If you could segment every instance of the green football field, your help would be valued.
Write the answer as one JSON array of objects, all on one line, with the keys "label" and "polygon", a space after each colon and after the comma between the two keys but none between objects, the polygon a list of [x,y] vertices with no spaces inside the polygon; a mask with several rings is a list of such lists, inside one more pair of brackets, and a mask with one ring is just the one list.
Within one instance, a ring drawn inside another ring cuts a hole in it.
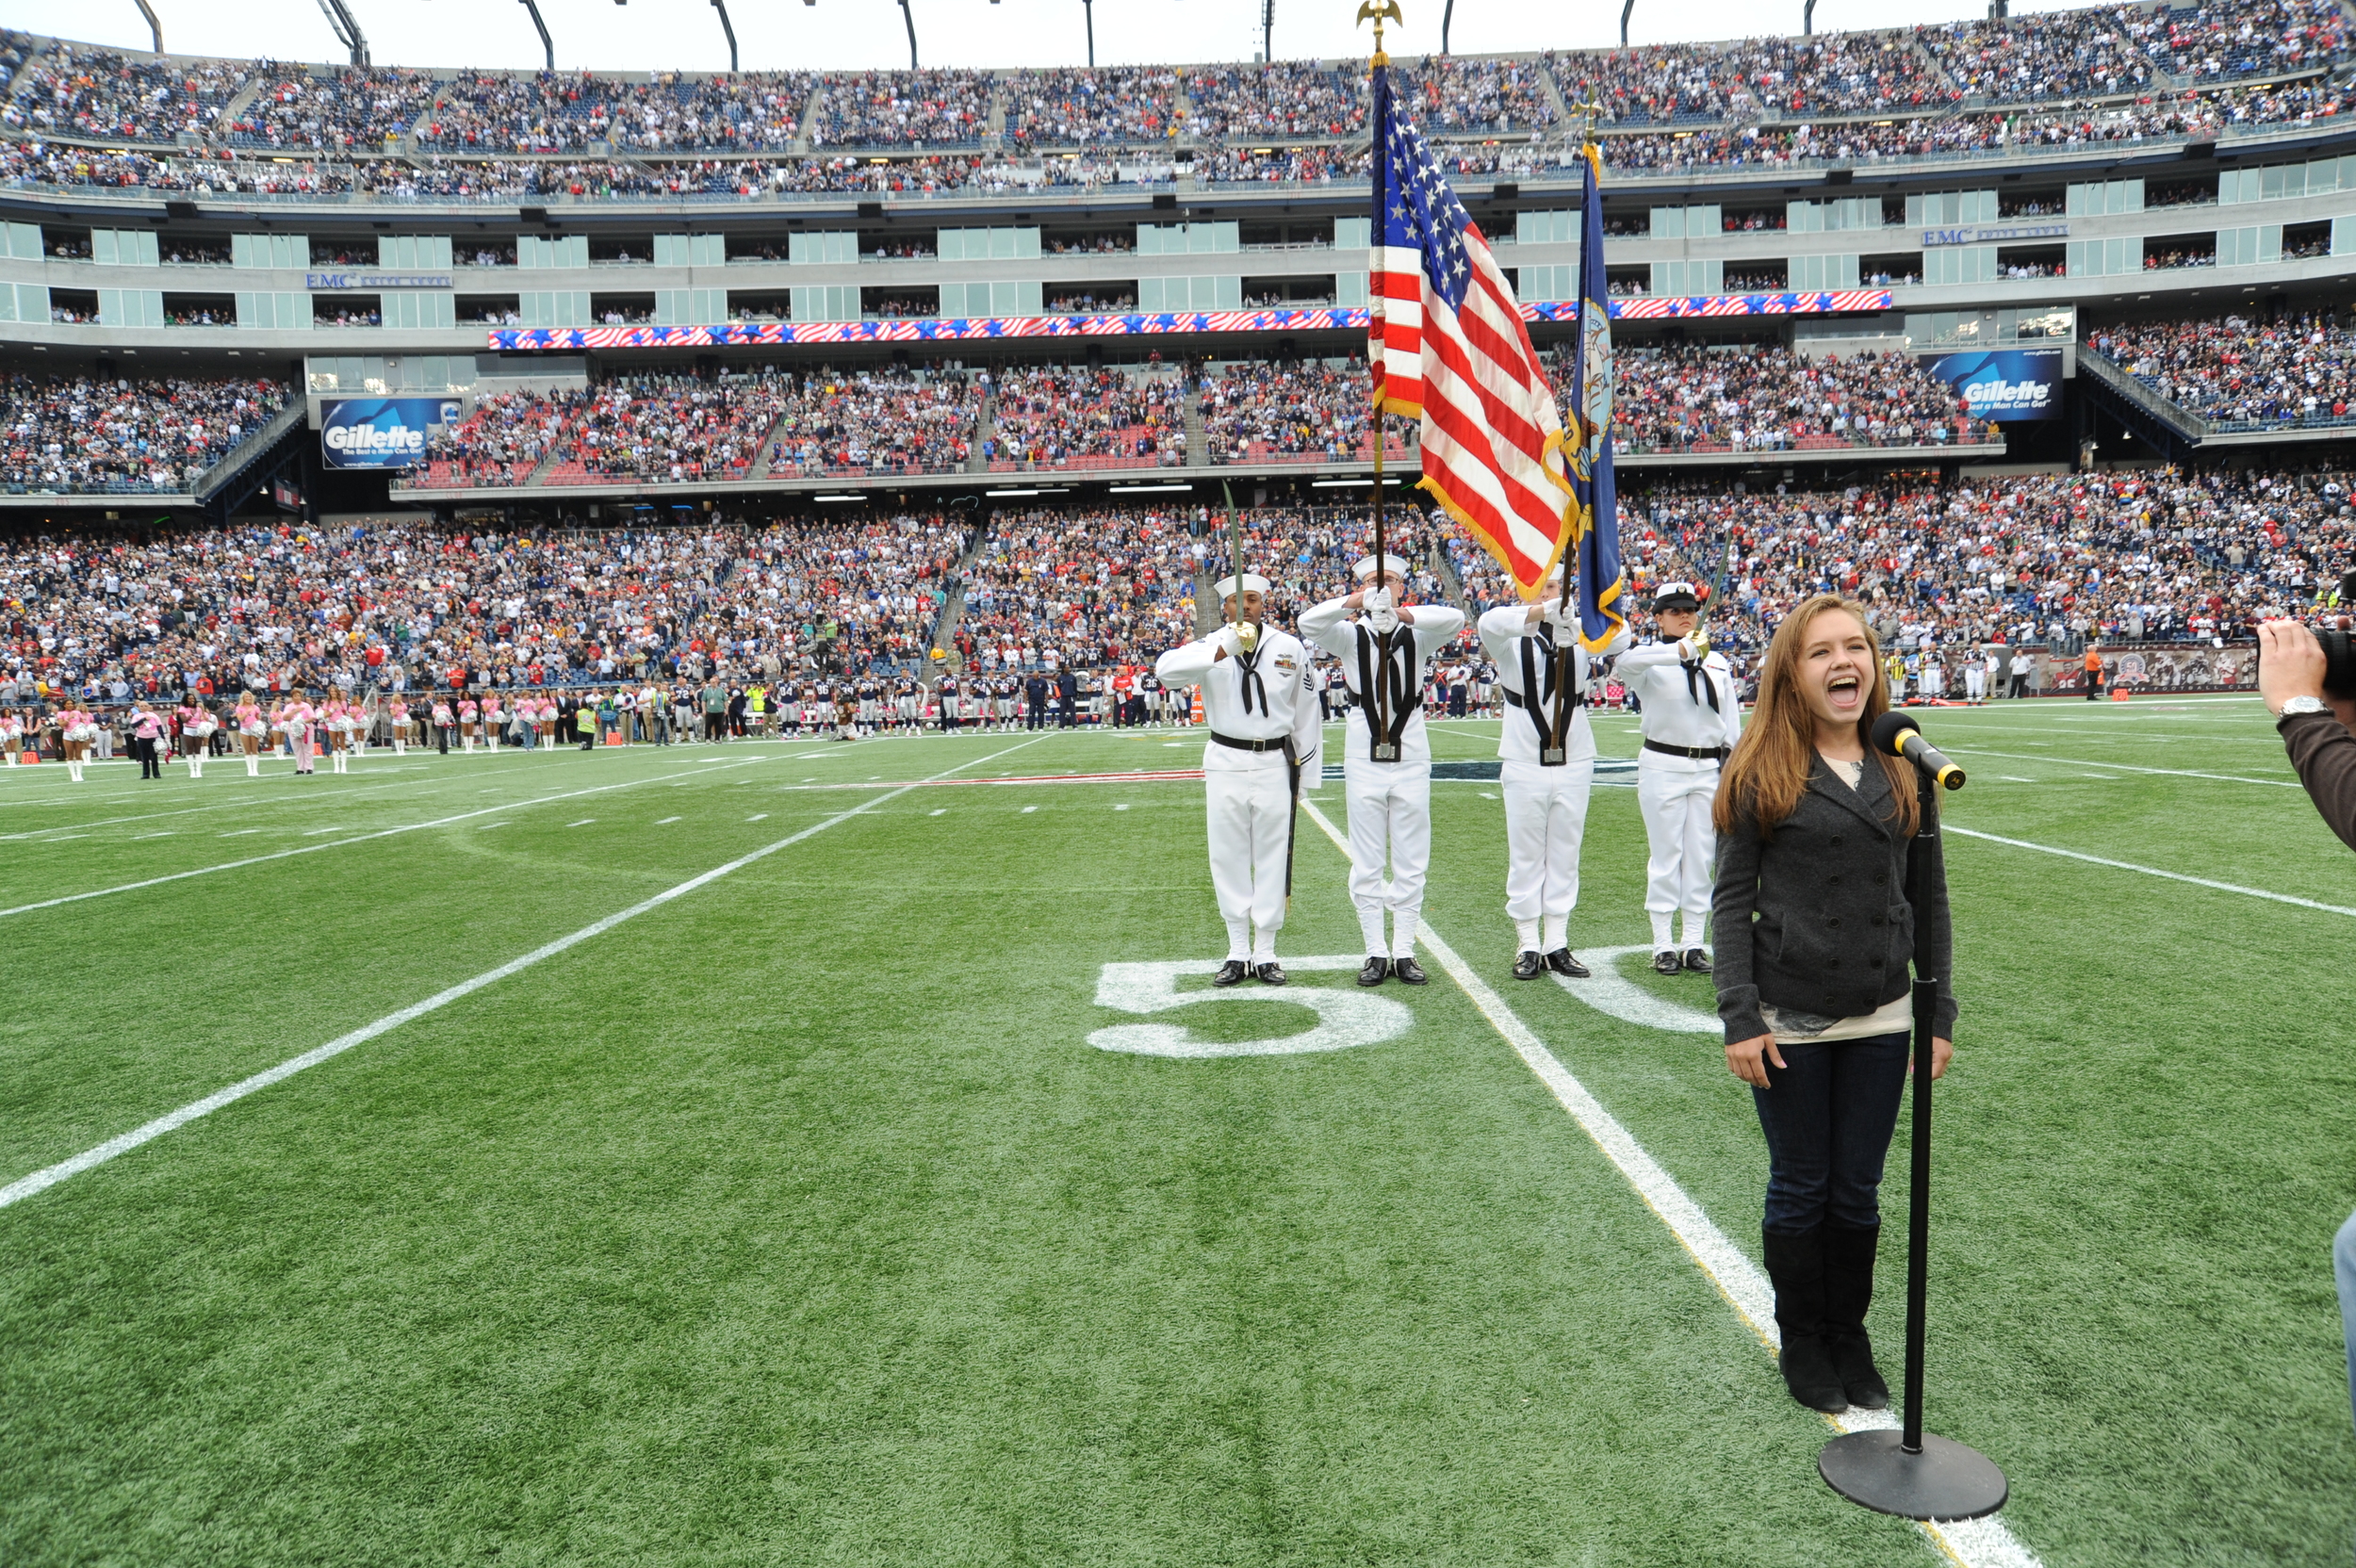
[{"label": "green football field", "polygon": [[[1301,814],[1284,990],[1206,991],[1223,939],[1211,899],[1199,780],[1127,776],[1199,767],[1201,743],[1161,730],[363,760],[349,776],[214,767],[142,786],[130,767],[0,773],[0,1563],[14,1564],[2347,1564],[2356,1524],[2356,1454],[2328,1245],[2356,1200],[2356,1029],[2348,1019],[2356,862],[2314,816],[2254,699],[2014,704],[1936,714],[1931,729],[1973,776],[1948,806],[1962,1023],[1939,1110],[1929,1425],[2003,1463],[2014,1492],[1999,1524],[1929,1532],[1840,1501],[1814,1474],[1830,1424],[1789,1401],[1755,1325],[1764,1150],[1747,1091],[1723,1067],[1706,979],[1649,972],[1634,790],[1596,788],[1573,946],[1625,952],[1587,985],[1513,982],[1497,785],[1437,783],[1427,988],[1358,991],[1337,781]],[[1874,1331],[1894,1383],[1901,1340],[1906,1134],[1901,1124]],[[1437,725],[1442,758],[1493,757],[1494,724]],[[1632,724],[1604,718],[1606,756],[1634,756]]]}]

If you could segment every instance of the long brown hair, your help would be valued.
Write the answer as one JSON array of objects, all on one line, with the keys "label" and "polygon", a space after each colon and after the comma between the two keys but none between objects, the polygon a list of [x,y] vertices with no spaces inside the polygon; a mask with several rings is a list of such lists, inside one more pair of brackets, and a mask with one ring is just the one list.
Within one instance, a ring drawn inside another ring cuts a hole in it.
[{"label": "long brown hair", "polygon": [[1902,760],[1875,752],[1870,743],[1873,725],[1890,706],[1889,687],[1877,643],[1862,604],[1837,594],[1816,595],[1794,608],[1777,628],[1765,656],[1754,714],[1726,763],[1712,808],[1717,832],[1729,835],[1747,818],[1762,840],[1795,811],[1812,768],[1816,718],[1800,688],[1802,656],[1813,622],[1822,615],[1836,611],[1853,615],[1868,641],[1872,683],[1857,726],[1859,741],[1889,776],[1896,819],[1909,837],[1918,829],[1919,810],[1911,767]]}]

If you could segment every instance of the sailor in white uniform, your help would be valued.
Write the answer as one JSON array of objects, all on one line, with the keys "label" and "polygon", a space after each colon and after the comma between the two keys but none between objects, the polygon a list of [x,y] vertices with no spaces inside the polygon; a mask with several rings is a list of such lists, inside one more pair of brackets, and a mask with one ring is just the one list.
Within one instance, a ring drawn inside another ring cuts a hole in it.
[{"label": "sailor in white uniform", "polygon": [[1228,625],[1160,656],[1154,676],[1169,690],[1199,685],[1210,735],[1204,755],[1209,855],[1217,901],[1229,936],[1228,956],[1214,984],[1230,987],[1249,975],[1272,986],[1286,983],[1275,953],[1275,934],[1284,923],[1297,785],[1301,776],[1317,777],[1321,729],[1307,649],[1296,637],[1265,626],[1267,579],[1249,573],[1218,583]]},{"label": "sailor in white uniform", "polygon": [[[1372,987],[1393,974],[1411,986],[1428,983],[1414,952],[1430,858],[1431,752],[1422,710],[1426,666],[1464,629],[1464,615],[1453,607],[1404,604],[1406,561],[1386,554],[1380,584],[1309,609],[1298,618],[1301,636],[1334,655],[1355,704],[1346,722],[1345,777],[1352,865],[1349,885],[1367,946],[1357,984]],[[1360,583],[1373,584],[1377,561],[1369,555],[1352,568]],[[1384,910],[1392,918],[1389,942],[1384,941]]]},{"label": "sailor in white uniform", "polygon": [[[1534,604],[1506,604],[1483,613],[1478,624],[1482,645],[1495,663],[1506,701],[1498,752],[1508,834],[1507,912],[1515,924],[1519,948],[1513,972],[1518,979],[1535,979],[1547,969],[1577,979],[1590,972],[1568,949],[1567,920],[1577,902],[1579,859],[1596,750],[1583,704],[1592,667],[1579,638],[1578,608],[1562,606],[1560,566]],[[1631,638],[1623,629],[1597,655],[1605,658],[1627,646]]]},{"label": "sailor in white uniform", "polygon": [[[1696,629],[1700,601],[1691,583],[1663,582],[1652,602],[1659,640],[1621,655],[1613,669],[1640,700],[1643,742],[1638,760],[1638,799],[1649,843],[1645,905],[1652,929],[1655,970],[1662,973],[1710,972],[1702,937],[1712,901],[1715,840],[1711,812],[1722,763],[1741,734],[1741,715],[1728,663]],[[1673,939],[1673,923],[1682,912],[1682,943]]]}]

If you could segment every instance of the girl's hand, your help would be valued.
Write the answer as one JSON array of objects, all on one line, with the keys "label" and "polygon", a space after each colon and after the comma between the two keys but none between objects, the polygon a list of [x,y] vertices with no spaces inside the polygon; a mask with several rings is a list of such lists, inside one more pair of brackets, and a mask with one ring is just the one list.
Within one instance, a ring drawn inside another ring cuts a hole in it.
[{"label": "girl's hand", "polygon": [[1943,1077],[1951,1063],[1955,1049],[1951,1040],[1934,1037],[1931,1075],[1934,1081]]},{"label": "girl's hand", "polygon": [[1762,1035],[1752,1038],[1727,1044],[1725,1049],[1727,1064],[1733,1074],[1747,1084],[1762,1089],[1772,1087],[1765,1065],[1770,1061],[1776,1069],[1784,1069],[1787,1065],[1781,1056],[1772,1035]]}]

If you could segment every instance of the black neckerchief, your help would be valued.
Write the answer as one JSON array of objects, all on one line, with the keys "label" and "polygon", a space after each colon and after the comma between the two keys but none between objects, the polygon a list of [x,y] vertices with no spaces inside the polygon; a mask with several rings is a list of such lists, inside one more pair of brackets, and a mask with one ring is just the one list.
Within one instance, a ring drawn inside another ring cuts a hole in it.
[{"label": "black neckerchief", "polygon": [[1709,678],[1701,662],[1680,660],[1679,664],[1685,675],[1690,697],[1698,704],[1705,701],[1712,712],[1722,711],[1714,682]]},{"label": "black neckerchief", "polygon": [[1523,679],[1523,707],[1537,729],[1541,753],[1555,747],[1555,727],[1564,695],[1557,679],[1558,651],[1547,627],[1543,621],[1534,634],[1519,639],[1520,663]]},{"label": "black neckerchief", "polygon": [[1415,648],[1413,628],[1402,625],[1383,633],[1371,632],[1363,622],[1352,621],[1357,640],[1360,703],[1377,758],[1383,746],[1397,748],[1417,702],[1415,678]]},{"label": "black neckerchief", "polygon": [[1256,690],[1259,709],[1264,715],[1273,717],[1264,678],[1257,668],[1257,659],[1267,645],[1258,641],[1249,652],[1238,650],[1233,657],[1239,668],[1239,685],[1243,712],[1248,715],[1252,712]]}]

